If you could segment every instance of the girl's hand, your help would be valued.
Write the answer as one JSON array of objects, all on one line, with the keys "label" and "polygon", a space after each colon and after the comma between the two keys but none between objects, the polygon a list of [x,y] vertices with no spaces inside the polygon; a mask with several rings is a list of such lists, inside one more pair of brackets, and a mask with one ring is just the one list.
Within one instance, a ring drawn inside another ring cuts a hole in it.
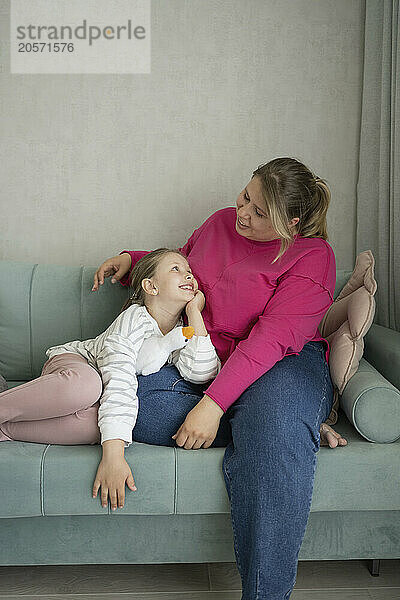
[{"label": "girl's hand", "polygon": [[112,283],[119,280],[129,271],[131,264],[131,257],[128,253],[124,253],[106,260],[97,270],[94,275],[94,284],[91,291],[97,290],[99,286],[103,284],[105,277],[113,276]]},{"label": "girl's hand", "polygon": [[184,447],[184,449],[191,449],[208,448],[213,442],[217,434],[221,417],[224,412],[212,399],[205,395],[187,415],[184,422],[172,437],[176,442],[178,446]]},{"label": "girl's hand", "polygon": [[196,310],[202,311],[205,305],[205,297],[202,291],[198,290],[197,290],[194,297],[186,304],[185,309],[186,314],[189,316],[189,311],[198,309]]},{"label": "girl's hand", "polygon": [[93,487],[93,498],[97,497],[97,493],[101,485],[101,502],[103,507],[106,507],[108,503],[108,494],[110,497],[111,507],[114,511],[117,507],[117,497],[118,499],[118,507],[123,509],[125,497],[125,481],[131,490],[135,490],[135,483],[129,466],[124,457],[120,456],[121,457],[103,458],[99,465]]}]

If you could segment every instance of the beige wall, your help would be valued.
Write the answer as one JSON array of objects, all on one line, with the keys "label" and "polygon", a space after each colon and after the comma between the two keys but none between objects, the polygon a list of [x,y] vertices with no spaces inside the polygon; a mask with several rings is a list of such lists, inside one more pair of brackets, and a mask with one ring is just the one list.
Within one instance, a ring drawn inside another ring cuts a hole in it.
[{"label": "beige wall", "polygon": [[0,259],[70,265],[95,265],[125,249],[151,249],[165,245],[182,245],[193,230],[217,209],[234,204],[237,196],[257,166],[279,156],[294,156],[330,182],[332,201],[328,214],[330,241],[336,254],[338,268],[353,269],[354,257],[355,211],[363,53],[364,0],[153,0],[151,6],[151,75],[10,75],[8,40],[9,32],[9,2],[0,0],[1,32],[1,218]]}]

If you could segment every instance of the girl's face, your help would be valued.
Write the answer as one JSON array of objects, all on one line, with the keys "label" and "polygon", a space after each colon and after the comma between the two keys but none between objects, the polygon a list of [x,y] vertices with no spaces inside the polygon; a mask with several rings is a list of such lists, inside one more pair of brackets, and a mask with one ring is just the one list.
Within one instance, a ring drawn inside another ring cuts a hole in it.
[{"label": "girl's face", "polygon": [[150,291],[150,295],[159,295],[163,300],[174,301],[184,305],[192,299],[198,289],[198,285],[197,281],[194,277],[188,262],[181,254],[167,253],[160,261],[157,267],[155,275],[151,278],[152,286]]},{"label": "girl's face", "polygon": [[[280,238],[277,232],[273,229],[270,218],[268,217],[262,192],[261,182],[259,177],[255,176],[240,193],[236,201],[237,209],[237,217],[235,226],[237,233],[251,240],[258,241],[269,241]],[[289,226],[293,226],[300,220],[296,218],[291,221]]]}]

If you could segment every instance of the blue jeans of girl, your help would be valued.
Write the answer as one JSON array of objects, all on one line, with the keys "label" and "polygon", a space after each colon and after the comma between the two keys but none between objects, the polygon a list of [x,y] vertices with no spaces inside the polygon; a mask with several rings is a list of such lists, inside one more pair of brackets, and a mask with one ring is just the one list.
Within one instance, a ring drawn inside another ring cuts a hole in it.
[{"label": "blue jeans of girl", "polygon": [[[320,445],[320,424],[329,416],[333,402],[333,388],[323,342],[308,342],[299,354],[285,357],[247,388],[222,416],[216,438],[211,447],[226,447],[222,465],[224,479],[231,507],[231,517],[236,561],[242,584],[242,600],[285,600],[289,599],[296,580],[299,551],[303,540],[311,506],[317,455]],[[139,414],[133,432],[133,441],[166,446],[176,446],[171,437],[183,423],[187,414],[200,400],[207,385],[193,384],[183,379],[174,365],[165,365],[158,373],[138,377]]]}]

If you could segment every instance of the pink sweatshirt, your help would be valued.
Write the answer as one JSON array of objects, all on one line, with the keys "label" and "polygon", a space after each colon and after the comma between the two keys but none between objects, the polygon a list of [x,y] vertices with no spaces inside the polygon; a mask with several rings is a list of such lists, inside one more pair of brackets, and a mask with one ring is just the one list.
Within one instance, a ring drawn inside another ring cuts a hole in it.
[{"label": "pink sweatshirt", "polygon": [[[236,207],[228,207],[216,211],[193,233],[185,245],[180,249],[186,256],[199,285],[199,289],[205,294],[206,304],[202,312],[203,319],[222,364],[222,369],[204,392],[216,402],[225,412],[251,384],[285,356],[293,354],[298,355],[308,341],[324,341],[326,345],[325,358],[329,359],[329,343],[319,333],[318,326],[328,308],[332,304],[336,278],[336,265],[334,253],[328,242],[318,237],[308,238],[297,235],[293,244],[277,262],[270,264],[280,249],[280,239],[263,242],[250,240],[240,235],[235,229],[236,217]],[[128,251],[132,258],[132,266],[149,251]],[[120,281],[122,285],[128,286],[128,273]],[[184,321],[187,325],[187,318],[185,313]]]}]

